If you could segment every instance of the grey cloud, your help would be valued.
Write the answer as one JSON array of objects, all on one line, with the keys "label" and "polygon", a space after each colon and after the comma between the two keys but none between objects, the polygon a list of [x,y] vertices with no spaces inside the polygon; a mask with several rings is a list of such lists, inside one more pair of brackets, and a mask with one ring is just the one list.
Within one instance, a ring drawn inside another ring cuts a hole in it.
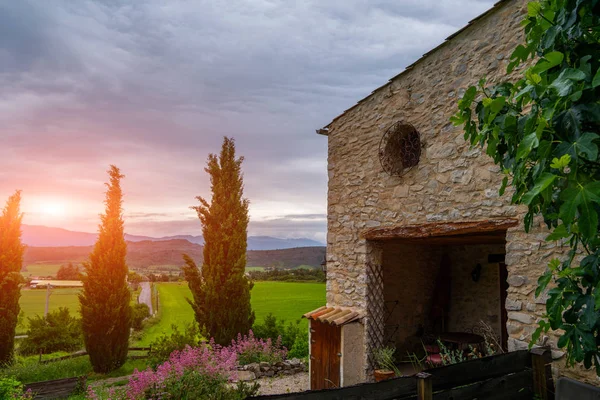
[{"label": "grey cloud", "polygon": [[[192,204],[196,195],[209,197],[208,180],[203,170],[208,152],[218,152],[223,135],[235,136],[239,154],[245,155],[244,171],[246,194],[255,205],[271,200],[308,206],[312,209],[325,211],[326,185],[326,139],[313,133],[324,125],[489,6],[493,1],[463,0],[411,0],[259,1],[195,2],[151,0],[129,1],[122,0],[40,1],[4,1],[0,6],[0,126],[0,171],[8,171],[23,182],[26,190],[35,190],[35,178],[54,182],[72,193],[75,182],[87,181],[96,190],[104,181],[107,164],[115,163],[125,172],[126,206],[168,207],[174,219]],[[305,227],[324,233],[324,223]],[[13,190],[0,182],[0,194]],[[277,229],[272,225],[253,225],[260,229]],[[195,229],[184,224],[177,229]]]}]

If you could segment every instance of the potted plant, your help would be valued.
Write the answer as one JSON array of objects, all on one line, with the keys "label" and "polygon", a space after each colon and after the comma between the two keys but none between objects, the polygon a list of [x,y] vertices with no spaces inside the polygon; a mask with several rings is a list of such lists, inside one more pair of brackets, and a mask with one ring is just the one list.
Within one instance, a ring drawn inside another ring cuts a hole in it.
[{"label": "potted plant", "polygon": [[395,347],[387,346],[388,347],[376,348],[373,355],[376,366],[374,373],[375,380],[378,382],[397,376],[401,376],[401,374],[394,362]]}]

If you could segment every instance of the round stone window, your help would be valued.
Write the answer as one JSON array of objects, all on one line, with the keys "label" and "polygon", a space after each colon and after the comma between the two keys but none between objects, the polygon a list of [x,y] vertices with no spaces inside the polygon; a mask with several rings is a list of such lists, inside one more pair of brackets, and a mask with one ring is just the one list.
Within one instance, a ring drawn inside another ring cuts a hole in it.
[{"label": "round stone window", "polygon": [[389,174],[395,176],[401,176],[418,164],[420,159],[421,149],[420,135],[413,125],[406,122],[400,121],[395,123],[385,131],[381,139],[379,149],[379,157],[383,170]]}]

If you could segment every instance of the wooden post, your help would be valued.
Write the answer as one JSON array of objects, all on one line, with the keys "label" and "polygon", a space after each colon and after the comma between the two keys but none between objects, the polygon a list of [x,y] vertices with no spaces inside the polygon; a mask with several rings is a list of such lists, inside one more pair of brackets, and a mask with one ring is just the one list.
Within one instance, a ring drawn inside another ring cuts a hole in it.
[{"label": "wooden post", "polygon": [[550,400],[554,399],[555,391],[551,368],[552,358],[550,349],[546,347],[540,347],[538,348],[534,348],[530,351],[532,363],[533,375],[533,390],[535,395],[542,400]]},{"label": "wooden post", "polygon": [[416,375],[417,381],[417,400],[433,400],[433,394],[431,374],[426,373],[422,372]]}]

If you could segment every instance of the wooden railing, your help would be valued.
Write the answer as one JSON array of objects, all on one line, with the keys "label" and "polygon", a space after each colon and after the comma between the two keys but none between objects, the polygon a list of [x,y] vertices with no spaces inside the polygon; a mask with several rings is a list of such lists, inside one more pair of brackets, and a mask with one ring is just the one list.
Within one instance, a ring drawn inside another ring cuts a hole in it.
[{"label": "wooden railing", "polygon": [[[39,362],[42,364],[45,364],[75,358],[85,356],[89,354],[84,350],[83,350],[68,355],[50,359],[42,360],[42,355],[40,352],[40,358]],[[141,359],[149,357],[151,350],[151,346],[149,347],[132,347],[128,348],[128,351],[145,351],[148,353],[144,355],[128,355],[128,359]]]},{"label": "wooden railing", "polygon": [[374,400],[410,399],[427,400],[442,400],[501,399],[529,400],[533,398],[544,400],[554,399],[554,386],[550,369],[551,357],[549,349],[541,349],[525,350],[488,357],[428,370],[414,376],[396,378],[377,383],[370,383],[336,389],[303,392],[280,395],[259,396],[254,399],[321,400],[363,399]]}]

